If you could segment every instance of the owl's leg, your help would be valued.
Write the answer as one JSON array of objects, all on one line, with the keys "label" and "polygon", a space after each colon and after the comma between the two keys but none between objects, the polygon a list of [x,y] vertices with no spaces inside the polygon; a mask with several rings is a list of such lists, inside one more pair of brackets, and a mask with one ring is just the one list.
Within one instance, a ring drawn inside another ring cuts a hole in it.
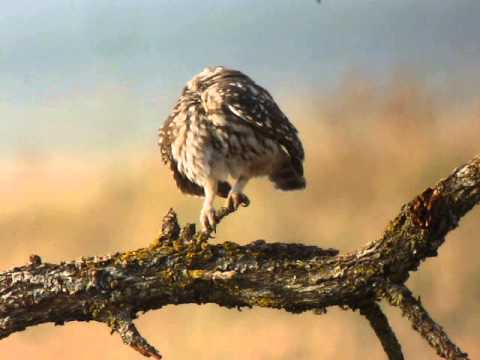
[{"label": "owl's leg", "polygon": [[243,194],[243,190],[248,182],[249,178],[242,176],[240,176],[236,181],[233,186],[228,196],[227,201],[227,207],[232,211],[237,209],[240,205],[244,206],[248,206],[250,201],[247,196]]},{"label": "owl's leg", "polygon": [[200,216],[200,222],[202,226],[205,231],[211,230],[215,231],[217,221],[215,211],[213,204],[217,191],[218,183],[216,180],[210,179],[204,184],[204,190],[205,196],[203,205]]}]

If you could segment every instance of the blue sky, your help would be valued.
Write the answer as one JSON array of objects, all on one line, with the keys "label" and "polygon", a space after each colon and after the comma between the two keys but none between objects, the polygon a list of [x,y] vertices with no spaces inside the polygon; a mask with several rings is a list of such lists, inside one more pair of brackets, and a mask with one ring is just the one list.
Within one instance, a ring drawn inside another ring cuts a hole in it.
[{"label": "blue sky", "polygon": [[[20,0],[3,3],[0,12],[0,133],[6,134],[8,146],[22,143],[17,134],[22,131],[29,136],[29,129],[73,127],[81,134],[83,126],[105,129],[122,126],[99,116],[91,123],[77,119],[49,122],[48,118],[31,116],[40,108],[64,106],[68,101],[79,103],[98,100],[99,95],[120,89],[148,111],[158,111],[159,119],[163,119],[185,82],[206,65],[221,64],[243,70],[274,93],[285,94],[308,90],[329,93],[349,69],[359,69],[378,79],[386,78],[397,66],[408,66],[416,69],[426,81],[440,87],[459,78],[472,96],[478,88],[480,49],[480,2],[476,0],[369,1],[347,0],[323,0],[320,6],[315,0],[287,0],[265,1],[241,0],[218,1],[76,0]],[[153,117],[137,127],[147,130],[152,126]],[[37,143],[33,132],[31,142]]]}]

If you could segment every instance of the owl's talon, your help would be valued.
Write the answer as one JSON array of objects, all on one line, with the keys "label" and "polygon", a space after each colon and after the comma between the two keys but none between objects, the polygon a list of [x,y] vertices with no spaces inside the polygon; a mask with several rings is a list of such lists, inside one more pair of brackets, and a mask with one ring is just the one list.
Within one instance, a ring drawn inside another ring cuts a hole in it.
[{"label": "owl's talon", "polygon": [[244,194],[242,194],[243,197],[241,203],[239,204],[243,207],[248,207],[250,205],[250,201],[248,197]]},{"label": "owl's talon", "polygon": [[239,206],[245,207],[249,206],[250,202],[250,201],[246,195],[242,193],[241,193],[234,192],[230,193],[227,199],[227,207],[230,211],[234,211],[238,209]]},{"label": "owl's talon", "polygon": [[211,208],[204,211],[202,210],[200,221],[202,225],[203,230],[207,232],[214,232],[216,231],[217,219],[215,211],[215,209]]}]

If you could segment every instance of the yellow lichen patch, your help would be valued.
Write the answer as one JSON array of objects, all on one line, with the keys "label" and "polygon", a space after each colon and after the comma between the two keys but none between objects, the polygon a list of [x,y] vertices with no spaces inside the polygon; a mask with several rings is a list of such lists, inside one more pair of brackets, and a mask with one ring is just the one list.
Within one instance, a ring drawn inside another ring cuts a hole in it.
[{"label": "yellow lichen patch", "polygon": [[116,259],[116,263],[126,264],[129,263],[135,262],[140,264],[149,259],[152,257],[152,249],[146,248],[136,250],[132,251],[128,251],[119,255],[120,256]]},{"label": "yellow lichen patch", "polygon": [[173,242],[173,248],[174,250],[179,252],[183,250],[185,248],[185,244],[184,241],[180,240],[177,240]]},{"label": "yellow lichen patch", "polygon": [[148,250],[152,253],[156,253],[156,254],[160,253],[163,255],[170,255],[177,251],[169,244],[168,245],[164,244],[152,243],[154,244],[149,245]]},{"label": "yellow lichen patch", "polygon": [[259,306],[262,307],[267,307],[269,308],[276,307],[277,303],[272,297],[266,296],[262,296],[262,297],[255,299],[254,303]]},{"label": "yellow lichen patch", "polygon": [[170,269],[166,269],[168,270],[165,270],[158,272],[159,276],[163,279],[168,283],[173,283],[174,281],[174,272]]},{"label": "yellow lichen patch", "polygon": [[91,313],[93,318],[96,319],[100,317],[104,312],[106,308],[106,304],[103,302],[94,302],[90,304],[89,312]]},{"label": "yellow lichen patch", "polygon": [[195,279],[200,279],[205,277],[205,270],[189,270],[188,273],[190,278]]},{"label": "yellow lichen patch", "polygon": [[240,247],[240,245],[236,243],[227,241],[228,242],[224,242],[223,245],[224,249],[229,252],[232,252],[236,250]]}]

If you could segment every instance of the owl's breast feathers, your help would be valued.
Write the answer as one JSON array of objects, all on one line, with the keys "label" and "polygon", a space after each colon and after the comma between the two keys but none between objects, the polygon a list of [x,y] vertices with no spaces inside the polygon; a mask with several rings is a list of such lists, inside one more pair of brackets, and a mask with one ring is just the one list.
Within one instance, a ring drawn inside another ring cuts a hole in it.
[{"label": "owl's breast feathers", "polygon": [[[268,175],[278,188],[288,190],[304,187],[303,169],[304,151],[296,129],[282,112],[269,93],[241,72],[220,67],[206,69],[188,82],[170,115],[159,133],[159,143],[163,161],[169,164],[178,187],[184,192],[195,195],[203,195],[203,183],[208,176],[212,176],[214,161],[225,160],[225,162],[247,168],[267,166],[263,173],[260,168],[257,174]],[[218,194],[226,197],[231,186],[224,179],[220,179]],[[275,165],[265,163],[265,159]],[[268,154],[276,158],[269,159]]]}]

